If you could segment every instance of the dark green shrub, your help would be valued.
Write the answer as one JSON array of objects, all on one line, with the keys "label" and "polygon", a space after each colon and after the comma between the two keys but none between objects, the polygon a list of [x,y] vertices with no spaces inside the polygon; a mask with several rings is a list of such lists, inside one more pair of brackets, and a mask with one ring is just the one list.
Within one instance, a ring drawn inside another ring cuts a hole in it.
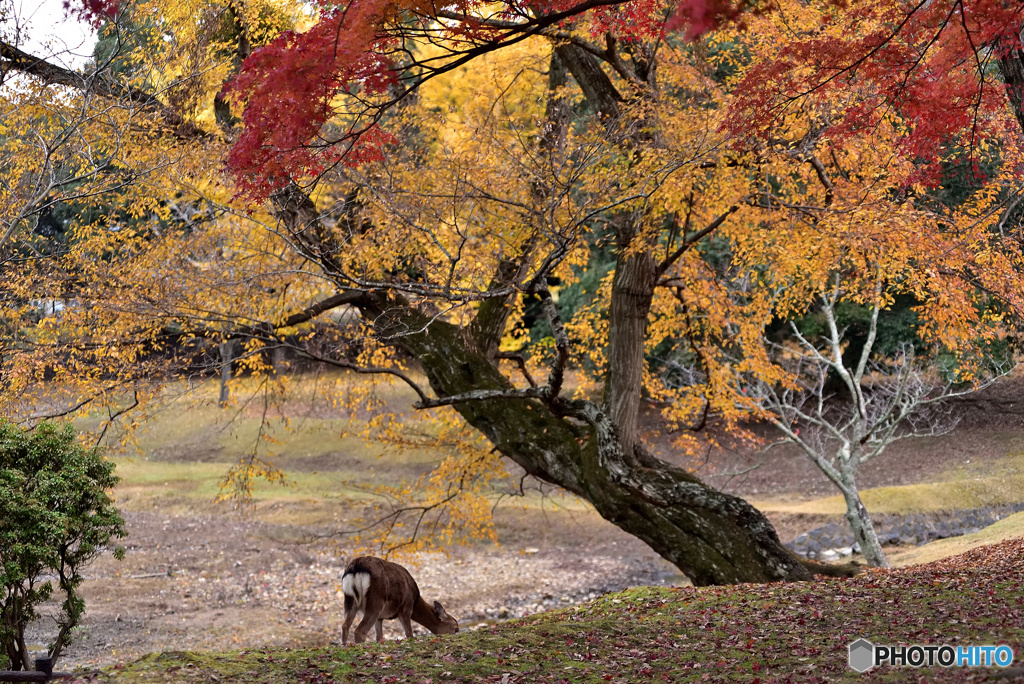
[{"label": "dark green shrub", "polygon": [[[42,423],[31,431],[0,421],[0,668],[31,669],[31,664],[24,637],[26,627],[38,616],[39,605],[51,598],[56,590],[60,605],[56,635],[49,651],[55,662],[84,613],[84,602],[78,593],[84,567],[101,552],[112,539],[125,536],[124,522],[107,491],[117,483],[113,463],[104,460],[97,449],[87,449],[80,445],[70,424]],[[123,549],[117,548],[114,555],[123,557]]]}]

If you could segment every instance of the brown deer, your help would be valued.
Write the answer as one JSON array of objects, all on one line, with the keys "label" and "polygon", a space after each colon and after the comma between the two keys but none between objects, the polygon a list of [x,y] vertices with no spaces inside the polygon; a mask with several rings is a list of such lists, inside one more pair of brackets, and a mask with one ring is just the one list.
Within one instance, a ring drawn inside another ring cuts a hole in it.
[{"label": "brown deer", "polygon": [[375,624],[377,642],[383,642],[383,620],[399,618],[407,637],[413,637],[412,619],[435,634],[453,634],[459,631],[457,620],[448,614],[437,600],[431,606],[422,598],[417,584],[408,571],[400,565],[374,557],[358,557],[351,561],[345,569],[342,580],[345,614],[342,632],[343,645],[347,645],[350,626],[359,610],[363,610],[363,617],[355,631],[354,640],[358,644],[365,640],[371,626]]}]

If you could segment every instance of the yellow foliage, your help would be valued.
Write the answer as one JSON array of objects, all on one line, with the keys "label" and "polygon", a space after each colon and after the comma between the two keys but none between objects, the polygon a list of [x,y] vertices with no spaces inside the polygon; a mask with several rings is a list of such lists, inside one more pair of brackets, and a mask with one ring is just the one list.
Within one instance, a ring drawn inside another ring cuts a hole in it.
[{"label": "yellow foliage", "polygon": [[[1021,249],[998,233],[1007,192],[1017,192],[1020,136],[1006,135],[997,141],[1001,168],[956,208],[946,208],[915,181],[915,164],[899,148],[905,125],[894,117],[842,139],[830,138],[829,118],[864,99],[855,89],[834,101],[793,103],[774,125],[770,143],[747,147],[729,124],[732,89],[752,63],[775,58],[790,35],[818,30],[828,3],[782,2],[784,11],[756,19],[752,34],[713,33],[694,46],[660,42],[656,95],[621,103],[622,117],[643,130],[635,135],[593,115],[575,87],[547,90],[552,41],[536,36],[431,80],[385,119],[398,141],[380,162],[325,170],[313,195],[325,244],[346,280],[320,269],[309,249],[280,226],[272,208],[240,205],[221,167],[231,133],[214,121],[213,98],[235,68],[239,26],[256,46],[313,20],[305,5],[291,0],[258,0],[239,4],[192,0],[178,3],[138,2],[132,16],[151,41],[123,59],[134,86],[159,93],[199,133],[182,136],[158,114],[36,84],[0,93],[0,220],[19,231],[4,284],[3,413],[22,418],[42,406],[120,411],[130,390],[144,407],[189,364],[175,354],[207,358],[225,341],[243,338],[236,365],[267,396],[288,391],[287,378],[275,377],[270,355],[282,343],[311,359],[414,375],[420,370],[354,310],[340,309],[283,327],[289,317],[345,288],[396,292],[431,317],[467,328],[481,307],[500,262],[525,255],[517,289],[544,272],[563,307],[572,348],[570,390],[577,397],[600,401],[608,371],[609,306],[616,270],[609,263],[637,257],[664,263],[647,320],[643,396],[680,436],[679,449],[695,450],[707,444],[695,430],[709,414],[738,432],[757,407],[735,385],[740,374],[775,383],[789,381],[764,350],[765,331],[774,320],[798,317],[840,273],[844,301],[890,306],[900,294],[915,297],[923,339],[967,356],[972,344],[1002,335],[1002,314],[983,304],[992,295],[1021,311]],[[357,435],[391,449],[432,448],[444,455],[434,471],[400,487],[368,487],[382,502],[371,514],[387,521],[360,535],[364,547],[418,551],[472,539],[494,540],[490,493],[507,475],[499,456],[449,408],[409,415],[387,399],[394,375],[368,382],[341,382],[326,391],[335,412],[365,416]],[[555,357],[554,339],[530,340],[537,309],[520,290],[512,295],[500,350],[523,353],[527,372],[542,384]],[[33,179],[47,175],[48,164],[81,181],[54,188],[50,202],[74,208],[63,243],[34,235],[26,213]],[[273,440],[265,435],[223,480],[225,497],[246,500],[256,480],[281,481],[272,463]],[[571,112],[563,140],[545,141],[545,116],[556,95]],[[40,154],[38,140],[54,137],[72,119],[78,140],[61,147],[58,161]],[[620,221],[633,221],[637,234],[625,247],[614,242]],[[527,385],[518,363],[500,362],[511,386]],[[409,46],[425,58],[452,47],[439,43]],[[634,86],[612,75],[624,94]]]}]

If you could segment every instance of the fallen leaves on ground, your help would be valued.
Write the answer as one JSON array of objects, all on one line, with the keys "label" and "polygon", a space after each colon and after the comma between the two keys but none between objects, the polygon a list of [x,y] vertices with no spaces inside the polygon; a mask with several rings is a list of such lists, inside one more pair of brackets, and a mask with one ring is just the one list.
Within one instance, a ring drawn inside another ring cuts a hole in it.
[{"label": "fallen leaves on ground", "polygon": [[570,609],[522,619],[451,637],[429,637],[344,648],[245,651],[221,654],[183,653],[154,654],[103,676],[114,682],[300,682],[308,684],[374,683],[385,684],[437,684],[441,682],[545,683],[578,682],[830,682],[838,680],[960,682],[1024,678],[1024,669],[882,667],[861,676],[847,667],[847,645],[862,636],[877,644],[935,644],[966,645],[1009,644],[1020,659],[1024,642],[1024,540],[1012,540],[926,565],[896,570],[873,570],[852,579],[824,579],[805,583],[674,589],[636,588]]}]

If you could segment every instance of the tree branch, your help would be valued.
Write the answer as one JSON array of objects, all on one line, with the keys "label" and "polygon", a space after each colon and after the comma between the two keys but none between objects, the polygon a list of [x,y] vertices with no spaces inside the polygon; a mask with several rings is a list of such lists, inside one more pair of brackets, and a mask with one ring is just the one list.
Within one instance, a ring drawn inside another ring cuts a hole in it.
[{"label": "tree branch", "polygon": [[684,235],[682,245],[669,255],[657,266],[656,273],[659,278],[694,244],[711,233],[718,228],[734,213],[744,204],[748,201],[749,198],[745,198],[731,206],[723,213],[702,229],[689,235]]},{"label": "tree branch", "polygon": [[37,78],[47,84],[69,87],[82,92],[95,94],[105,98],[118,101],[128,106],[159,115],[165,125],[172,129],[175,137],[185,140],[209,137],[208,133],[188,121],[176,110],[162,103],[155,95],[116,81],[104,71],[86,75],[78,73],[29,54],[10,44],[0,41],[0,56],[3,60],[1,64],[4,70],[15,70]]},{"label": "tree branch", "polygon": [[2,65],[5,70],[13,70],[33,76],[50,85],[60,85],[83,91],[91,92],[112,99],[125,99],[134,103],[143,108],[159,109],[163,107],[159,100],[150,94],[129,86],[125,86],[99,73],[84,75],[31,55],[8,43],[0,41],[0,55],[3,59]]},{"label": "tree branch", "polygon": [[569,354],[569,340],[556,306],[547,287],[537,288],[537,294],[541,297],[543,310],[551,327],[556,346],[556,358],[549,373],[547,400],[551,401],[557,399],[561,391],[564,378],[564,370]]},{"label": "tree branch", "polygon": [[495,359],[504,360],[510,360],[515,362],[529,385],[533,388],[537,387],[536,383],[529,371],[526,365],[526,360],[524,356],[520,354],[511,352],[499,352],[495,355]]},{"label": "tree branch", "polygon": [[532,387],[527,389],[495,390],[475,390],[451,396],[432,399],[424,397],[413,405],[418,409],[427,409],[453,405],[467,402],[500,399],[520,399],[545,398],[550,390],[546,387]]}]

